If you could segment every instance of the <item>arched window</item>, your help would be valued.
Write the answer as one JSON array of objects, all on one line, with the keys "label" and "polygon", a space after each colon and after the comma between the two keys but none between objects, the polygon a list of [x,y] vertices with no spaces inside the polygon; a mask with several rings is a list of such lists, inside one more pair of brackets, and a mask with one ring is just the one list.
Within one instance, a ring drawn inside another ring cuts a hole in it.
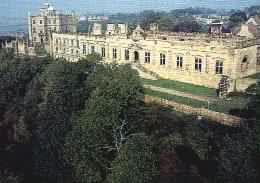
[{"label": "arched window", "polygon": [[249,64],[248,57],[249,56],[244,56],[241,63],[241,72],[246,72],[248,69]]}]

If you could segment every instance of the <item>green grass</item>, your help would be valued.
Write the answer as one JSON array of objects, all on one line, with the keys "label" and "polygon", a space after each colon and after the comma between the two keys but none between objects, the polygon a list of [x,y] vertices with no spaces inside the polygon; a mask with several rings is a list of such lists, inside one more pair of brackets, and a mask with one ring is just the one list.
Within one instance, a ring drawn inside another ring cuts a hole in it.
[{"label": "green grass", "polygon": [[[231,101],[224,100],[220,99],[218,101],[210,102],[209,105],[209,110],[229,114],[229,111],[232,109],[241,109],[245,108],[248,102],[248,98],[242,97],[233,97]],[[145,89],[145,94],[148,95],[165,99],[172,101],[174,101],[178,103],[183,104],[196,108],[204,108],[208,109],[208,102],[200,101],[197,100],[184,97],[173,95],[161,92],[155,91],[149,89]]]},{"label": "green grass", "polygon": [[216,97],[216,90],[212,88],[209,88],[201,86],[185,83],[172,80],[168,80],[164,79],[160,80],[156,80],[142,79],[143,84],[152,85],[159,87],[176,90],[177,91],[185,92],[195,94],[193,95],[207,96],[212,97]]},{"label": "green grass", "polygon": [[258,79],[260,80],[260,73],[256,73],[256,74],[249,76],[248,75],[249,78]]}]

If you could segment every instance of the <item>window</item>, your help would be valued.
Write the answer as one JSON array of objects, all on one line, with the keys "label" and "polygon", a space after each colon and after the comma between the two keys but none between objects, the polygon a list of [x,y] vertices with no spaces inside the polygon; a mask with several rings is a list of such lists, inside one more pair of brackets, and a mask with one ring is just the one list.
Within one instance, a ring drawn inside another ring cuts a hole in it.
[{"label": "window", "polygon": [[54,32],[56,32],[57,28],[55,26],[54,28]]},{"label": "window", "polygon": [[36,28],[33,28],[33,33],[36,33]]},{"label": "window", "polygon": [[71,46],[75,45],[74,44],[74,40],[71,40]]},{"label": "window", "polygon": [[80,47],[79,44],[80,44],[78,39],[77,41],[77,47],[79,48]]},{"label": "window", "polygon": [[106,56],[105,52],[105,48],[103,46],[101,49],[101,56],[104,57]]},{"label": "window", "polygon": [[92,54],[95,53],[95,46],[91,46],[91,52]]},{"label": "window", "polygon": [[117,59],[117,49],[115,48],[113,48],[113,59]]},{"label": "window", "polygon": [[37,40],[35,36],[33,39],[36,43],[36,39]]},{"label": "window", "polygon": [[71,50],[71,54],[74,54],[74,50],[72,48]]},{"label": "window", "polygon": [[125,60],[129,60],[130,56],[129,58],[129,50],[127,48],[125,51]]},{"label": "window", "polygon": [[202,59],[201,58],[197,58],[196,56],[195,61],[195,70],[201,72],[202,70]]},{"label": "window", "polygon": [[216,61],[216,74],[223,74],[223,61]]},{"label": "window", "polygon": [[86,54],[87,53],[86,49],[86,45],[84,43],[83,48],[83,54]]},{"label": "window", "polygon": [[166,55],[161,53],[160,56],[160,65],[165,65],[166,63]]},{"label": "window", "polygon": [[58,47],[56,47],[56,52],[58,52]]},{"label": "window", "polygon": [[145,63],[150,63],[150,52],[145,52]]},{"label": "window", "polygon": [[56,19],[54,19],[53,22],[53,24],[56,24]]},{"label": "window", "polygon": [[248,70],[249,66],[248,56],[244,56],[244,57],[241,64],[241,72],[246,72]]},{"label": "window", "polygon": [[35,20],[32,21],[34,25],[36,22]]},{"label": "window", "polygon": [[48,20],[48,24],[51,24],[51,20]]},{"label": "window", "polygon": [[40,24],[42,24],[42,20],[40,20]]},{"label": "window", "polygon": [[43,34],[43,31],[41,29],[40,34]]},{"label": "window", "polygon": [[56,39],[56,44],[58,44],[58,39]]},{"label": "window", "polygon": [[177,56],[176,62],[177,68],[182,68],[183,66],[183,57],[181,56]]}]

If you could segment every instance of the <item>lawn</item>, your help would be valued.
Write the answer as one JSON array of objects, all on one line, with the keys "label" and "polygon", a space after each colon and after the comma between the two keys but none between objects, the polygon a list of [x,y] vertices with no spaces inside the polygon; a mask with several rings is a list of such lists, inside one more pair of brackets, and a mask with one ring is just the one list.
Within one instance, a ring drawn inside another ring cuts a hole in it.
[{"label": "lawn", "polygon": [[208,102],[199,101],[197,100],[179,96],[169,94],[161,92],[155,91],[149,89],[145,89],[145,94],[148,95],[157,97],[173,101],[183,104],[188,105],[195,108],[205,108],[214,111],[229,114],[229,111],[232,109],[241,109],[246,108],[246,106],[248,103],[249,99],[245,97],[240,96],[234,97],[230,100],[229,101],[221,99],[217,100],[219,101],[210,102],[208,106]]},{"label": "lawn", "polygon": [[207,96],[212,97],[216,97],[216,89],[210,88],[205,87],[191,84],[181,82],[177,81],[164,79],[158,80],[141,79],[144,84],[151,85],[153,85],[159,87],[176,90],[177,91],[185,92],[195,94],[193,95]]}]

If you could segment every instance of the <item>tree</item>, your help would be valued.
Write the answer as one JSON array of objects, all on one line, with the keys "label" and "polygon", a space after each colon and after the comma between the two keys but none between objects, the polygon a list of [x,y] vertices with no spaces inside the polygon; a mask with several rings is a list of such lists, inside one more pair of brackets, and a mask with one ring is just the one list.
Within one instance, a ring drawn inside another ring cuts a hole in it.
[{"label": "tree", "polygon": [[153,23],[157,23],[161,22],[159,20],[165,15],[161,12],[156,12],[151,10],[147,10],[140,13],[141,22],[140,20],[141,23],[141,27],[145,29],[145,30],[149,30],[150,24]]},{"label": "tree", "polygon": [[218,143],[219,150],[218,159],[218,166],[216,180],[217,182],[240,183],[253,182],[257,182],[256,179],[257,174],[255,165],[254,160],[255,143],[254,134],[252,130],[246,126],[242,126],[242,127],[238,129],[234,129],[234,132],[232,133],[225,134],[222,143]]},{"label": "tree", "polygon": [[73,169],[74,179],[79,182],[100,182],[104,181],[109,170],[111,160],[113,159],[120,150],[127,137],[129,131],[128,127],[130,122],[128,119],[127,112],[130,106],[136,105],[143,95],[142,90],[142,86],[136,72],[131,69],[129,65],[120,66],[116,65],[98,65],[95,70],[95,72],[88,80],[88,92],[91,93],[89,99],[86,103],[85,109],[74,118],[72,123],[73,125],[72,130],[68,135],[66,139],[65,154],[66,159]]},{"label": "tree", "polygon": [[229,19],[229,24],[231,28],[233,28],[246,21],[247,20],[247,16],[245,12],[241,11],[237,11],[231,15]]},{"label": "tree", "polygon": [[77,63],[72,63],[61,60],[57,60],[50,64],[48,66],[40,78],[42,85],[41,98],[42,102],[38,104],[39,108],[39,113],[36,119],[33,130],[33,145],[34,173],[35,175],[50,181],[59,182],[63,182],[70,176],[68,167],[63,158],[63,148],[65,141],[65,137],[71,128],[70,118],[72,114],[84,108],[86,98],[88,97],[85,86],[85,82],[87,78],[93,71],[92,63],[84,60]]},{"label": "tree", "polygon": [[153,146],[151,139],[144,134],[133,134],[127,141],[123,146],[117,158],[113,162],[111,167],[112,171],[109,178],[109,182],[114,183],[148,183],[152,182],[156,174],[156,160],[152,150]]}]

